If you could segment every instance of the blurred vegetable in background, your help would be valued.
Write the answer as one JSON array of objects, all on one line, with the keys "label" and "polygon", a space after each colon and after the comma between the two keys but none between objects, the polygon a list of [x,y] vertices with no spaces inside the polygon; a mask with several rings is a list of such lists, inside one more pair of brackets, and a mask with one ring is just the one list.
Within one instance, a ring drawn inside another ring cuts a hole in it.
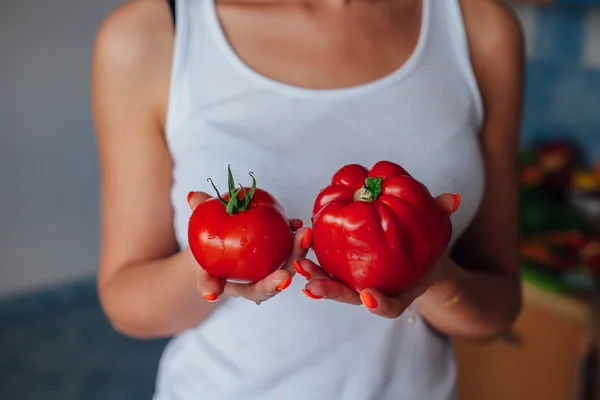
[{"label": "blurred vegetable in background", "polygon": [[554,290],[569,291],[593,290],[600,286],[600,161],[593,166],[584,165],[580,151],[573,144],[566,141],[555,140],[536,144],[522,149],[520,156],[520,185],[519,196],[522,268],[525,278]]}]

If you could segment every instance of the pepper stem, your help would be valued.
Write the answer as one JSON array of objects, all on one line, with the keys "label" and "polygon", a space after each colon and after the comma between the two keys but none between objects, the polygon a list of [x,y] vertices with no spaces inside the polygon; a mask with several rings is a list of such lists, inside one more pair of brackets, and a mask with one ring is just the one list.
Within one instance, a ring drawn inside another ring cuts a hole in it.
[{"label": "pepper stem", "polygon": [[[253,181],[252,186],[249,192],[240,184],[240,188],[236,189],[235,181],[232,174],[230,164],[228,167],[228,191],[229,199],[225,200],[220,194],[217,188],[211,178],[207,178],[216,192],[219,200],[225,207],[228,214],[231,215],[247,210],[250,205],[252,199],[256,189],[256,180],[252,172],[249,173]],[[244,197],[241,202],[238,196],[240,192],[244,192]]]},{"label": "pepper stem", "polygon": [[365,181],[365,186],[357,190],[354,194],[353,199],[356,201],[360,201],[371,202],[377,199],[381,195],[382,191],[382,185],[383,179],[375,177],[368,177]]}]

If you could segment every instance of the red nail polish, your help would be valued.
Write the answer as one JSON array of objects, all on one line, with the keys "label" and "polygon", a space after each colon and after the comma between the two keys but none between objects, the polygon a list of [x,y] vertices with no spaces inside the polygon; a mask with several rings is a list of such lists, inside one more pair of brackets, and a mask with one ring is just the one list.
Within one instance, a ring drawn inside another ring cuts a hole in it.
[{"label": "red nail polish", "polygon": [[302,289],[302,292],[308,297],[312,299],[322,299],[323,297],[324,296],[319,296],[314,294],[308,290],[306,289]]},{"label": "red nail polish", "polygon": [[307,228],[301,241],[301,246],[303,250],[307,250],[310,246],[312,242],[313,233],[311,228]]},{"label": "red nail polish", "polygon": [[286,289],[291,283],[292,282],[292,278],[293,277],[289,276],[276,287],[277,292],[278,291],[282,291]]},{"label": "red nail polish", "polygon": [[377,303],[375,299],[369,294],[365,292],[360,292],[360,297],[362,302],[367,308],[372,309],[378,308],[377,307]]},{"label": "red nail polish", "polygon": [[452,213],[456,212],[459,207],[461,201],[461,197],[460,194],[456,193],[452,195],[455,201],[455,203],[451,213]]},{"label": "red nail polish", "polygon": [[187,199],[188,205],[190,201],[195,192],[194,191],[190,191],[187,195]]},{"label": "red nail polish", "polygon": [[292,225],[292,229],[295,230],[301,229],[303,226],[303,222],[301,221],[294,221],[294,225]]},{"label": "red nail polish", "polygon": [[216,294],[212,293],[213,294],[208,294],[204,296],[205,300],[209,302],[213,302],[217,300],[220,297]]},{"label": "red nail polish", "polygon": [[311,275],[307,271],[303,269],[301,265],[298,261],[294,261],[293,264],[293,266],[297,273],[304,277],[308,280],[311,279]]}]

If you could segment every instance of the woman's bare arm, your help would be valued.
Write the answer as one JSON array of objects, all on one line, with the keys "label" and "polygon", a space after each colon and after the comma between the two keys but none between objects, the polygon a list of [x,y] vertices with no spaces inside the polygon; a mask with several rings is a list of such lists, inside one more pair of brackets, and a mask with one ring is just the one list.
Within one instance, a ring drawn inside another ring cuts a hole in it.
[{"label": "woman's bare arm", "polygon": [[203,299],[196,290],[197,266],[188,251],[178,252],[173,226],[173,212],[170,201],[172,163],[162,128],[164,119],[165,100],[167,96],[173,38],[173,32],[166,1],[138,0],[126,4],[112,13],[98,32],[94,53],[92,86],[93,92],[93,110],[97,134],[101,174],[102,247],[99,274],[99,293],[104,310],[116,329],[131,336],[146,337],[170,335],[195,325],[208,315],[214,307]]},{"label": "woman's bare arm", "polygon": [[[131,336],[140,337],[169,336],[197,325],[216,307],[201,297],[212,300],[220,295],[241,297],[260,304],[288,286],[293,272],[292,261],[307,255],[301,241],[308,228],[297,230],[288,264],[254,284],[225,283],[207,275],[198,265],[187,248],[180,252],[175,239],[170,192],[172,181],[172,163],[164,132],[174,35],[167,3],[163,0],[133,0],[115,11],[100,29],[95,46],[93,69],[93,102],[101,171],[102,199],[102,245],[99,275],[99,293],[104,310],[116,329]],[[209,196],[195,191],[187,201],[192,209]],[[293,230],[298,227],[299,221],[294,219],[291,223]]]},{"label": "woman's bare arm", "polygon": [[506,331],[517,316],[521,305],[521,288],[518,247],[517,168],[517,155],[521,117],[524,56],[521,29],[515,17],[497,0],[463,0],[463,7],[472,53],[472,59],[485,106],[485,124],[481,135],[481,143],[486,169],[486,186],[482,205],[474,221],[458,242],[452,257],[462,268],[450,261],[446,269],[447,276],[417,300],[418,309],[435,327],[449,334],[476,338],[490,336]]}]

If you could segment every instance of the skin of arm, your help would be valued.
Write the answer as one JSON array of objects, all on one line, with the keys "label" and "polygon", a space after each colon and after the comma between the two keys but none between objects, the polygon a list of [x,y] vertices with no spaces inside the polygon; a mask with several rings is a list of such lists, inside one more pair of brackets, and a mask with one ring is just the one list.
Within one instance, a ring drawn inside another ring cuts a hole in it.
[{"label": "skin of arm", "polygon": [[98,277],[98,289],[103,309],[116,330],[127,335],[141,338],[167,336],[199,324],[216,306],[206,302],[196,291],[197,267],[188,249],[179,252],[172,224],[173,212],[169,199],[172,163],[163,132],[165,110],[173,42],[173,30],[166,1],[144,0],[127,3],[114,11],[107,19],[98,32],[94,50],[92,78],[92,100],[100,164],[102,194],[101,203],[102,225],[100,266]]},{"label": "skin of arm", "polygon": [[480,211],[473,222],[457,244],[451,256],[441,261],[446,264],[444,276],[415,302],[420,312],[435,328],[451,335],[477,339],[492,337],[507,331],[519,313],[521,306],[521,278],[519,264],[518,208],[517,204],[518,184],[517,157],[522,105],[524,56],[521,28],[515,17],[505,7],[495,0],[463,0],[463,12],[472,54],[472,61],[483,99],[486,117],[481,137],[481,147],[484,155],[486,174],[486,187]]}]

